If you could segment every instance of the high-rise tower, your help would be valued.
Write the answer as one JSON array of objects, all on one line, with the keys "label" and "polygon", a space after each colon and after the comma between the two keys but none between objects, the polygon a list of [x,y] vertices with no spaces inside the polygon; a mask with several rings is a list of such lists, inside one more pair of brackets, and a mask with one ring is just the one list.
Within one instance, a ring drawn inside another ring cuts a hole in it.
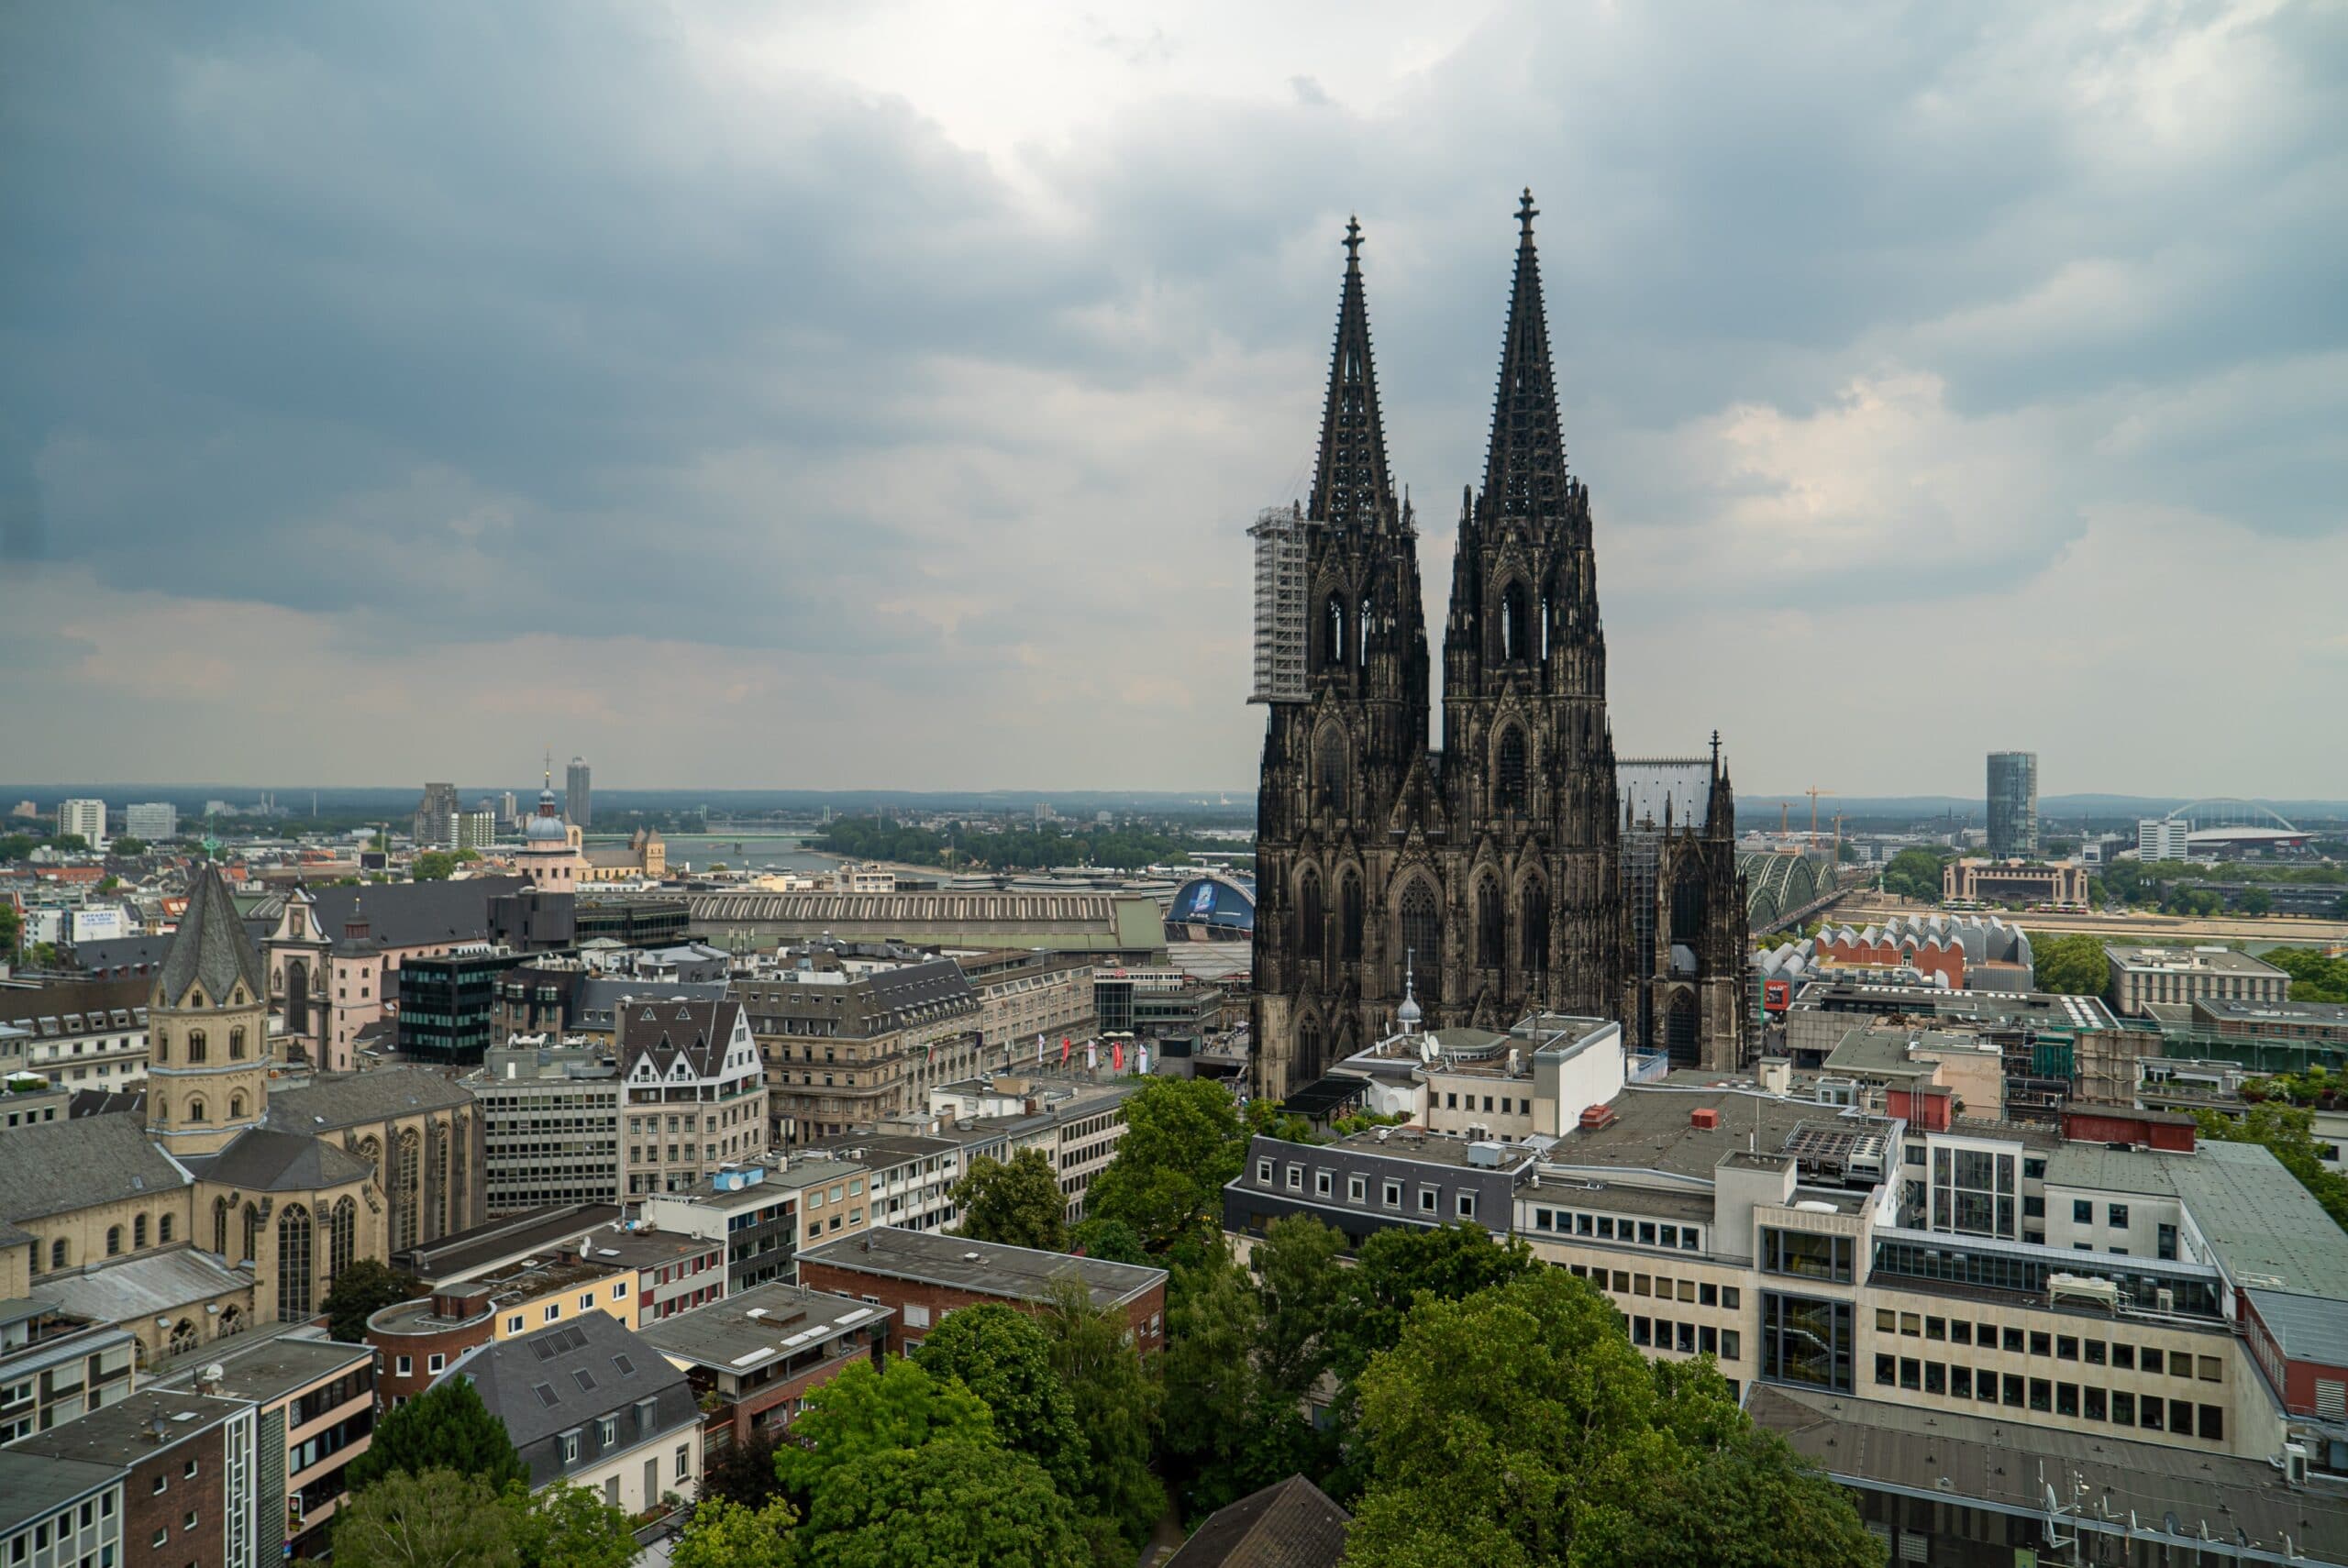
[{"label": "high-rise tower", "polygon": [[570,824],[583,829],[592,826],[592,793],[590,767],[581,756],[574,756],[568,765],[566,785],[566,818]]},{"label": "high-rise tower", "polygon": [[150,1134],[173,1156],[211,1154],[263,1120],[267,1101],[269,989],[262,960],[245,931],[218,867],[207,864],[194,880],[187,905],[156,978],[149,1007],[150,1055],[145,1111]]}]

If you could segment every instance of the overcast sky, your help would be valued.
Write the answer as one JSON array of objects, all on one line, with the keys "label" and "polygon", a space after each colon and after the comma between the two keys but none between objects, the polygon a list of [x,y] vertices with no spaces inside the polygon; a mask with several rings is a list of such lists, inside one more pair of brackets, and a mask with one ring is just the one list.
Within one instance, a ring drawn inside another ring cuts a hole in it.
[{"label": "overcast sky", "polygon": [[611,787],[1248,787],[1263,717],[1246,705],[1250,518],[1307,488],[1349,213],[1358,213],[1392,462],[1419,502],[1430,624],[1439,635],[1460,485],[1480,473],[1521,188],[1533,186],[1570,462],[1593,490],[1618,750],[1692,752],[1717,725],[1744,791],[1969,792],[1993,746],[2037,749],[2045,792],[2348,794],[2348,7],[2338,5],[1943,6],[1039,4],[112,6],[80,0],[0,15],[0,778],[351,784],[526,777],[542,748],[586,755]]}]

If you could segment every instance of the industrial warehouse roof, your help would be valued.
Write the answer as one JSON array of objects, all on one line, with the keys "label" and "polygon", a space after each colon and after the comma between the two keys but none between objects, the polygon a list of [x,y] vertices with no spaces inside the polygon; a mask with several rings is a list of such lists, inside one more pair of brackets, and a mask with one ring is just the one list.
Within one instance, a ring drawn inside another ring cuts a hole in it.
[{"label": "industrial warehouse roof", "polygon": [[832,934],[857,941],[893,937],[926,944],[1111,953],[1156,950],[1166,946],[1160,906],[1153,898],[1093,892],[971,891],[865,893],[693,893],[686,896],[693,932],[711,935],[748,928],[782,936]]}]

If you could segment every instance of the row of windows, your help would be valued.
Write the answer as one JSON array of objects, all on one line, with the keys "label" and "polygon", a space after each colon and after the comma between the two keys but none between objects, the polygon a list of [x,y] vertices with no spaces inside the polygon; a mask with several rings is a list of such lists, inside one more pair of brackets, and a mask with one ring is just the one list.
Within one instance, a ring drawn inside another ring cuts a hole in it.
[{"label": "row of windows", "polygon": [[1535,1230],[1683,1251],[1700,1251],[1700,1228],[1648,1220],[1640,1221],[1573,1210],[1535,1208],[1531,1210]]},{"label": "row of windows", "polygon": [[1615,1295],[1673,1300],[1733,1310],[1741,1309],[1741,1288],[1735,1286],[1717,1286],[1709,1282],[1595,1267],[1577,1264],[1567,1265],[1574,1276],[1587,1279],[1601,1289],[1611,1289]]},{"label": "row of windows", "polygon": [[1982,1323],[1878,1309],[1876,1315],[1877,1331],[2036,1356],[2158,1374],[2165,1370],[2173,1376],[2222,1382],[2222,1358],[2180,1351],[2165,1352],[2161,1347],[2080,1337]]},{"label": "row of windows", "polygon": [[[1380,1202],[1384,1209],[1399,1212],[1404,1208],[1404,1180],[1398,1177],[1386,1177],[1381,1180]],[[1416,1211],[1428,1217],[1441,1218],[1441,1187],[1422,1184],[1417,1190]],[[1346,1202],[1367,1206],[1368,1176],[1360,1173],[1348,1173]],[[1464,1190],[1455,1193],[1455,1218],[1474,1219],[1477,1215],[1477,1193]],[[1334,1196],[1335,1173],[1325,1168],[1312,1171],[1314,1196],[1326,1199]],[[1285,1186],[1289,1191],[1302,1192],[1305,1166],[1291,1163],[1285,1167]],[[1268,1187],[1274,1184],[1274,1160],[1259,1157],[1257,1172],[1257,1185]]]},{"label": "row of windows", "polygon": [[2217,1441],[2224,1441],[2223,1407],[2053,1380],[1880,1354],[1875,1358],[1875,1382],[1878,1386],[2093,1420]]},{"label": "row of windows", "polygon": [[[53,1520],[40,1520],[28,1530],[20,1530],[11,1541],[10,1562],[23,1562],[30,1551],[47,1551],[53,1536],[60,1547],[66,1547],[77,1529],[85,1532],[98,1528],[98,1520],[113,1517],[116,1511],[115,1493],[110,1490],[94,1501],[80,1504],[77,1528],[75,1512],[70,1508],[56,1515]],[[107,1562],[112,1562],[112,1545],[105,1546]]]},{"label": "row of windows", "polygon": [[1741,1333],[1735,1330],[1720,1330],[1711,1325],[1633,1316],[1627,1319],[1630,1338],[1635,1346],[1663,1350],[1675,1350],[1683,1353],[1705,1353],[1728,1362],[1741,1361]]}]

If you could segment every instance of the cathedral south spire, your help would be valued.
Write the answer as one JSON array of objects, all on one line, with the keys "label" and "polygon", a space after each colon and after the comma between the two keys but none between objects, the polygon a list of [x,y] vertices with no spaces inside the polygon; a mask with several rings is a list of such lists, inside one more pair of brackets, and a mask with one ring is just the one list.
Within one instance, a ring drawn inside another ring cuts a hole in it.
[{"label": "cathedral south spire", "polygon": [[1559,424],[1533,221],[1539,215],[1528,188],[1523,193],[1517,214],[1520,236],[1488,454],[1481,515],[1488,525],[1507,517],[1537,518],[1561,512],[1566,478],[1566,456]]},{"label": "cathedral south spire", "polygon": [[1349,217],[1343,244],[1346,258],[1334,354],[1309,514],[1312,520],[1346,525],[1368,525],[1398,516],[1387,463],[1359,258],[1361,226]]}]

